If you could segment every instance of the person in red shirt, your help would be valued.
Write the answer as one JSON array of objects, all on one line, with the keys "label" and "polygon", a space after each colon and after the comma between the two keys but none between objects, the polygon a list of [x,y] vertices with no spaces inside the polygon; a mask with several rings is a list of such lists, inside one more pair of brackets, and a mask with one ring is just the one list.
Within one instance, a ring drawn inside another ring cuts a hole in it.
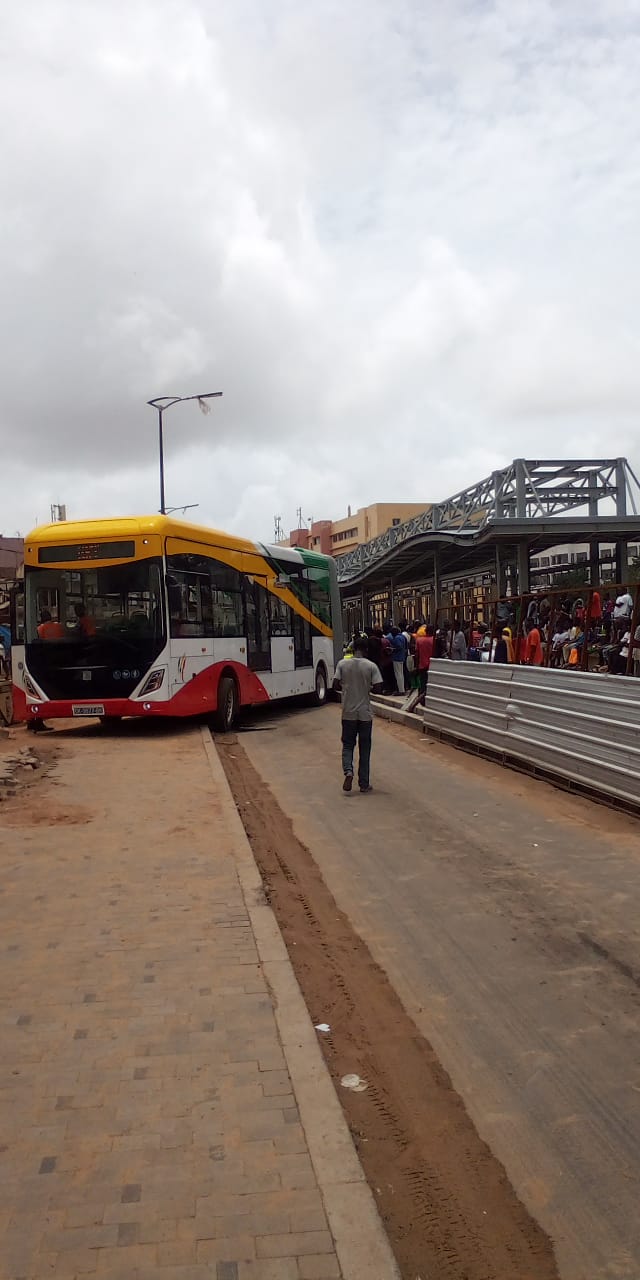
[{"label": "person in red shirt", "polygon": [[543,664],[544,657],[542,641],[540,632],[537,626],[531,625],[528,630],[526,640],[524,660],[526,665],[538,666]]},{"label": "person in red shirt", "polygon": [[600,593],[596,590],[593,590],[589,612],[591,622],[598,628],[601,622],[603,613]]},{"label": "person in red shirt", "polygon": [[94,637],[96,634],[96,626],[95,619],[86,613],[84,606],[77,602],[74,606],[74,610],[76,617],[76,632],[85,637]]},{"label": "person in red shirt", "polygon": [[429,670],[434,647],[434,626],[430,623],[426,628],[426,634],[422,635],[418,633],[415,638],[415,647],[416,669],[418,674],[421,697],[423,698],[427,687]]}]

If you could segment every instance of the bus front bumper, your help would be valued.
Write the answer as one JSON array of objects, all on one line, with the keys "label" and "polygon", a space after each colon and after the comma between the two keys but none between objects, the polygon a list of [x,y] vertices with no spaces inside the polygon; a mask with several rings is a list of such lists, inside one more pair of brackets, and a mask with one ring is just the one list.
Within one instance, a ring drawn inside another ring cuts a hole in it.
[{"label": "bus front bumper", "polygon": [[[101,701],[85,701],[55,700],[36,703],[27,699],[24,718],[28,721],[54,719],[118,718],[157,715],[181,715],[180,708],[166,701],[135,701],[127,699],[108,699]],[[193,714],[192,710],[181,714]]]}]

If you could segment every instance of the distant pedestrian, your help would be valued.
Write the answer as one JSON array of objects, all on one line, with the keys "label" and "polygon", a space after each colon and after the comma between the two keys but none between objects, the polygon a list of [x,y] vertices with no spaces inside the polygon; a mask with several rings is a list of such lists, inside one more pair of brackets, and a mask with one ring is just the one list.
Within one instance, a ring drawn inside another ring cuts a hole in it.
[{"label": "distant pedestrian", "polygon": [[444,621],[441,627],[436,630],[434,644],[434,652],[433,656],[436,658],[445,658],[448,656],[450,634],[448,621]]},{"label": "distant pedestrian", "polygon": [[510,628],[507,627],[502,629],[501,635],[495,646],[493,662],[506,664],[514,662],[514,654],[512,632]]},{"label": "distant pedestrian", "polygon": [[579,622],[575,626],[572,630],[569,643],[565,646],[563,652],[566,667],[577,667],[581,665],[582,652],[585,641],[585,636],[583,628]]},{"label": "distant pedestrian", "polygon": [[633,599],[630,592],[626,591],[616,598],[616,600],[613,612],[613,626],[619,637],[628,629],[633,610]]},{"label": "distant pedestrian", "polygon": [[416,635],[415,658],[421,696],[423,698],[427,687],[430,665],[434,649],[434,627],[430,623],[426,628],[426,635]]},{"label": "distant pedestrian", "polygon": [[454,631],[450,655],[452,660],[466,660],[467,656],[467,643],[461,620],[456,620],[454,624]]},{"label": "distant pedestrian", "polygon": [[527,635],[525,649],[525,665],[538,666],[543,665],[544,655],[542,641],[539,627],[533,623],[529,623],[527,630]]},{"label": "distant pedestrian", "polygon": [[367,655],[372,662],[382,671],[382,657],[383,647],[382,649],[383,634],[381,628],[374,628],[369,631],[368,646],[368,651]]},{"label": "distant pedestrian", "polygon": [[4,678],[10,678],[11,672],[11,632],[8,626],[0,625],[0,675]]},{"label": "distant pedestrian", "polygon": [[600,594],[598,590],[594,590],[592,594],[589,614],[592,625],[597,629],[601,624],[603,613],[601,598]]},{"label": "distant pedestrian", "polygon": [[390,642],[392,647],[392,654],[393,668],[397,690],[399,694],[404,695],[405,691],[404,673],[408,647],[404,635],[397,626],[392,625],[390,632],[387,638]]},{"label": "distant pedestrian", "polygon": [[384,632],[381,636],[381,643],[380,662],[376,663],[382,673],[383,685],[383,692],[386,694],[393,694],[395,690],[395,681],[393,665],[393,647],[390,636]]},{"label": "distant pedestrian", "polygon": [[344,777],[343,790],[348,793],[352,790],[354,774],[354,753],[357,742],[359,747],[358,766],[358,782],[361,793],[370,791],[370,762],[373,718],[370,700],[370,692],[381,692],[383,683],[381,673],[377,666],[366,658],[366,641],[360,638],[355,641],[353,659],[349,661],[341,660],[336,667],[333,688],[342,692],[342,765]]}]

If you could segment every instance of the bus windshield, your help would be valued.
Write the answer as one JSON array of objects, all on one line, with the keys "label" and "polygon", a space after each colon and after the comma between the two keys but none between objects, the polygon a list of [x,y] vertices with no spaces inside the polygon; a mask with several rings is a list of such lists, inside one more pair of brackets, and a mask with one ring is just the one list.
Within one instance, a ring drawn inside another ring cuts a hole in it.
[{"label": "bus windshield", "polygon": [[26,653],[29,670],[49,698],[97,697],[127,697],[132,691],[166,644],[163,568],[161,559],[150,559],[109,566],[66,569],[25,567],[25,609]]},{"label": "bus windshield", "polygon": [[26,577],[26,642],[81,639],[88,640],[113,636],[150,638],[163,635],[162,584],[161,561],[151,559],[127,564],[78,570],[28,569]]}]

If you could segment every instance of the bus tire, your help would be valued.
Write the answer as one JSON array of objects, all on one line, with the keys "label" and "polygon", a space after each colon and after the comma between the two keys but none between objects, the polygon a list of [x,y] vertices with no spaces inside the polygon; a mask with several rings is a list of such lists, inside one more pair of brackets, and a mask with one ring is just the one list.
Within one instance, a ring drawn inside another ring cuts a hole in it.
[{"label": "bus tire", "polygon": [[218,686],[217,708],[214,719],[216,729],[223,734],[231,731],[237,717],[239,700],[236,682],[232,675],[222,676]]},{"label": "bus tire", "polygon": [[316,669],[315,678],[315,687],[312,697],[314,706],[325,706],[328,700],[328,685],[327,672],[323,663],[320,663]]}]

